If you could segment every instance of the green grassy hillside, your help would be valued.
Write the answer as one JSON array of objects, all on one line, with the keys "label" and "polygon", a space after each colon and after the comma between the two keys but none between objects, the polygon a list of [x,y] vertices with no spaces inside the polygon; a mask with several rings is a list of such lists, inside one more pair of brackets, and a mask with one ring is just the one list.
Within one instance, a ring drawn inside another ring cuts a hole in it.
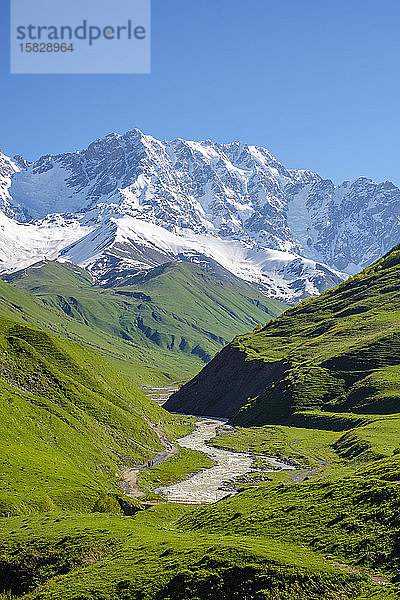
[{"label": "green grassy hillside", "polygon": [[[129,364],[135,372],[136,364],[121,356],[118,344],[133,344],[114,331],[117,304],[129,298],[127,312],[156,320],[161,335],[164,319],[177,317],[175,290],[184,289],[179,318],[203,328],[207,320],[202,302],[216,288],[214,279],[199,291],[199,267],[167,266],[148,277],[113,290],[97,290],[78,268],[51,263],[26,275],[38,296],[2,283],[0,291],[0,438],[1,449],[0,538],[0,600],[217,600],[394,600],[400,598],[400,493],[398,384],[397,373],[398,298],[400,251],[396,249],[389,256],[336,289],[286,312],[260,330],[234,339],[173,401],[184,399],[196,410],[225,410],[243,425],[210,441],[212,445],[257,453],[257,466],[265,473],[264,455],[285,455],[301,462],[298,473],[268,472],[268,478],[235,483],[238,495],[195,509],[167,503],[143,511],[121,493],[116,474],[123,465],[129,466],[160,451],[160,441],[150,423],[155,423],[173,438],[187,431],[188,426],[150,401],[104,358],[112,355],[115,364]],[[172,482],[204,466],[198,454],[187,451],[142,474],[142,483],[154,487],[159,481]],[[152,340],[145,332],[150,356],[156,347],[177,357],[190,355],[181,349],[162,348],[163,338]],[[68,339],[86,334],[99,354]],[[198,302],[201,308],[193,321],[189,310]],[[119,329],[130,335],[131,316]],[[58,276],[64,294],[54,294]],[[228,282],[221,279],[221,294],[227,294]],[[46,328],[47,332],[33,327],[32,320]]]},{"label": "green grassy hillside", "polygon": [[[318,410],[329,412],[348,412],[370,414],[391,414],[400,410],[400,247],[396,247],[378,262],[334,289],[326,292],[317,298],[305,301],[268,323],[263,329],[238,337],[226,348],[195,378],[174,395],[166,407],[175,410],[193,410],[199,414],[208,414],[211,403],[219,411],[219,415],[232,417],[236,423],[250,425],[289,421],[299,412]],[[232,377],[232,364],[237,377]]]},{"label": "green grassy hillside", "polygon": [[4,317],[0,317],[0,514],[5,515],[36,511],[75,509],[90,512],[99,500],[109,493],[109,502],[119,511],[116,497],[122,497],[117,473],[124,466],[133,466],[161,451],[163,447],[151,424],[156,423],[172,438],[188,430],[179,424],[178,420],[150,400],[100,356],[70,341]]},{"label": "green grassy hillside", "polygon": [[[8,281],[18,288],[35,294],[43,308],[48,308],[50,312],[46,317],[41,311],[40,326],[47,327],[100,353],[126,374],[138,382],[184,380],[196,373],[208,361],[236,334],[265,322],[279,314],[286,308],[283,304],[269,299],[218,265],[212,274],[195,264],[180,262],[169,263],[154,269],[146,274],[121,281],[119,287],[106,289],[93,285],[89,273],[74,265],[46,261],[7,277]],[[11,307],[13,315],[16,309]]]},{"label": "green grassy hillside", "polygon": [[332,482],[308,482],[299,485],[271,484],[264,488],[248,489],[223,502],[194,511],[181,519],[180,525],[183,529],[195,531],[252,536],[304,546],[325,557],[328,562],[342,562],[352,565],[352,572],[380,573],[398,583],[400,579],[399,558],[399,542],[400,526],[398,510],[400,499],[399,485],[369,478],[354,477]]},{"label": "green grassy hillside", "polygon": [[[315,600],[322,598],[329,600],[393,600],[397,597],[393,586],[383,586],[370,580],[364,571],[348,572],[304,545],[295,545],[284,540],[238,534],[229,527],[226,535],[216,523],[215,532],[193,531],[193,519],[176,521],[185,509],[167,506],[136,514],[133,518],[94,514],[84,517],[77,515],[43,515],[21,520],[14,518],[8,519],[0,533],[0,590],[8,591],[1,599],[22,598],[27,600],[214,600]],[[215,512],[225,519],[228,509],[222,509]]]}]

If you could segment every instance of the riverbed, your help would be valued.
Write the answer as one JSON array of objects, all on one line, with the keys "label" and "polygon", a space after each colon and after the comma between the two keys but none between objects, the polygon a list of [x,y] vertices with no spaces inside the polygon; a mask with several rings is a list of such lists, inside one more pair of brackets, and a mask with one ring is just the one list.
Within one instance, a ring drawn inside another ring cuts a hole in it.
[{"label": "riverbed", "polygon": [[[191,476],[181,482],[168,486],[162,486],[154,490],[174,502],[212,503],[237,492],[231,489],[221,487],[224,482],[229,481],[252,471],[253,459],[253,454],[228,451],[209,446],[205,443],[215,436],[218,428],[226,421],[221,419],[203,418],[196,423],[193,432],[178,440],[179,445],[190,449],[200,451],[216,461],[216,465]],[[284,469],[293,469],[293,468],[273,458],[263,456],[264,460],[273,467],[278,467]]]}]

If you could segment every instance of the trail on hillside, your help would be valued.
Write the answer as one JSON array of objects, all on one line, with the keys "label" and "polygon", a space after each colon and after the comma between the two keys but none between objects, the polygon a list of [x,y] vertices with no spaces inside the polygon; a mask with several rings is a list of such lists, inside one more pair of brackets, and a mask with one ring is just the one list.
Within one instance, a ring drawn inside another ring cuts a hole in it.
[{"label": "trail on hillside", "polygon": [[124,491],[127,495],[133,498],[139,498],[145,494],[141,491],[137,483],[137,478],[140,471],[154,465],[157,465],[169,459],[173,456],[178,453],[178,449],[168,438],[163,430],[156,424],[144,417],[146,421],[156,434],[165,449],[146,461],[141,465],[135,467],[123,469],[121,485]]},{"label": "trail on hillside", "polygon": [[[287,444],[287,446],[291,451],[296,453],[304,457],[313,459],[318,462],[318,466],[316,467],[298,471],[290,475],[292,481],[298,483],[304,481],[305,479],[317,474],[332,464],[319,457],[295,449],[291,445]],[[297,440],[296,443],[300,443],[300,440]]]},{"label": "trail on hillside", "polygon": [[353,566],[346,564],[334,561],[328,563],[335,568],[339,570],[351,573],[355,573],[361,575],[367,575],[371,582],[378,585],[391,585],[391,581],[386,577],[382,575],[372,573],[358,569]]}]

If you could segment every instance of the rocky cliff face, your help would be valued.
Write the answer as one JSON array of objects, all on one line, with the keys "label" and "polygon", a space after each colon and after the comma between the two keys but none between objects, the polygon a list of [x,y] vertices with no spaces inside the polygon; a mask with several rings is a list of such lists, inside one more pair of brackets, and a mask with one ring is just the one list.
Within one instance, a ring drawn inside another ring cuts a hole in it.
[{"label": "rocky cliff face", "polygon": [[299,186],[286,190],[291,198],[288,205],[288,219],[290,230],[299,243],[299,250],[303,255],[323,262],[338,270],[353,274],[370,264],[399,242],[400,234],[400,190],[392,182],[375,183],[363,176],[352,182],[346,182],[336,187],[331,181],[321,180],[299,191]]},{"label": "rocky cliff face", "polygon": [[4,155],[0,149],[0,209],[7,215],[12,216],[16,215],[11,205],[13,201],[9,192],[12,176],[20,170],[17,163]]}]

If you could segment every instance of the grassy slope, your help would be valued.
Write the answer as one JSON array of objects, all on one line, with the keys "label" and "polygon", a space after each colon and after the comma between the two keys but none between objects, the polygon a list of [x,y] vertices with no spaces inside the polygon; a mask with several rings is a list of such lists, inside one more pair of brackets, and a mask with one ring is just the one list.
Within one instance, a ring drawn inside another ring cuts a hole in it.
[{"label": "grassy slope", "polygon": [[180,525],[186,530],[230,534],[234,532],[240,535],[259,536],[265,539],[282,540],[305,546],[336,561],[344,561],[353,565],[358,570],[366,569],[371,573],[382,573],[397,580],[400,576],[399,551],[400,525],[398,514],[400,499],[399,485],[368,478],[355,477],[336,482],[308,482],[296,485],[272,484],[263,489],[248,489],[217,505],[200,509],[182,518]]},{"label": "grassy slope", "polygon": [[[288,311],[258,334],[244,336],[236,341],[248,356],[262,357],[264,361],[284,360],[291,364],[283,379],[270,383],[270,388],[238,418],[244,422],[262,414],[275,416],[321,407],[328,411],[349,411],[357,413],[374,413],[387,414],[399,412],[400,406],[400,321],[399,317],[400,299],[400,249],[395,248],[392,252],[373,265],[343,284],[312,301],[307,301]],[[279,410],[275,411],[275,400],[279,395],[281,399]]]},{"label": "grassy slope", "polygon": [[[266,453],[278,451],[288,455],[289,445],[328,460],[337,460],[339,467],[330,480],[289,485],[270,483],[241,492],[235,497],[192,511],[168,505],[127,518],[119,516],[57,513],[39,516],[2,518],[0,530],[0,592],[10,590],[19,597],[27,591],[26,599],[60,600],[66,597],[73,599],[122,600],[137,598],[144,600],[212,600],[216,598],[260,600],[298,600],[322,598],[366,600],[371,599],[392,600],[399,597],[398,587],[370,581],[370,574],[396,578],[400,575],[398,566],[400,525],[397,515],[400,501],[400,469],[397,458],[398,416],[392,415],[344,412],[347,402],[338,402],[333,411],[323,404],[302,404],[291,417],[292,426],[278,425],[238,429],[233,438],[221,437],[215,442]],[[52,390],[52,405],[57,406],[59,385],[35,380],[34,369],[28,370],[28,384]],[[352,477],[344,465],[355,454],[363,458],[358,477]],[[173,480],[180,469],[171,464],[165,473]],[[41,510],[58,510],[44,498]],[[57,339],[57,343],[70,349],[71,343]],[[345,570],[342,563],[352,564],[350,573]],[[304,364],[293,361],[293,370]],[[305,334],[302,343],[307,345],[310,340]],[[87,506],[78,506],[81,511],[90,510]],[[38,428],[42,436],[44,429],[41,423]],[[364,387],[360,396],[363,403]]]},{"label": "grassy slope", "polygon": [[[51,310],[50,326],[63,335],[97,351],[138,382],[182,380],[192,375],[237,333],[262,323],[282,312],[284,305],[267,297],[221,268],[214,276],[197,265],[181,262],[171,263],[152,270],[147,276],[134,278],[118,288],[108,289],[93,286],[86,271],[72,265],[50,262],[21,271],[8,278],[14,285],[37,296],[43,305]],[[46,326],[44,318],[40,325]]]},{"label": "grassy slope", "polygon": [[[198,393],[197,410],[201,410],[202,401],[206,403],[209,389],[214,389],[214,399],[220,394],[225,399],[225,414],[232,416],[237,410],[232,411],[232,402],[235,398],[239,406],[247,405],[235,417],[235,422],[247,425],[276,422],[285,423],[294,413],[318,409],[335,412],[377,413],[388,414],[397,412],[400,407],[400,321],[399,317],[400,299],[400,248],[395,248],[391,253],[358,275],[315,299],[304,301],[269,323],[260,331],[239,336],[210,363],[197,378],[185,386],[176,394],[174,407],[182,409],[196,387],[203,389],[205,394]],[[261,389],[252,394],[254,379],[249,375],[255,364],[262,370]],[[225,377],[233,361],[239,378]],[[242,383],[242,390],[236,391],[237,379]]]},{"label": "grassy slope", "polygon": [[172,437],[177,437],[189,429],[150,400],[100,356],[72,342],[0,316],[0,457],[0,509],[2,514],[12,514],[35,510],[68,509],[91,510],[102,492],[120,493],[116,473],[124,464],[131,466],[163,449],[149,422],[157,423]]},{"label": "grassy slope", "polygon": [[240,600],[250,597],[259,600],[341,599],[363,600],[369,598],[394,599],[393,591],[371,584],[366,576],[338,570],[311,550],[279,540],[274,541],[241,535],[184,531],[173,522],[182,514],[182,509],[174,506],[164,506],[128,518],[97,514],[85,517],[74,515],[32,517],[28,520],[9,518],[0,535],[0,568],[2,590],[9,590],[30,600],[81,600],[85,599],[116,600],[139,598],[143,600]]}]

